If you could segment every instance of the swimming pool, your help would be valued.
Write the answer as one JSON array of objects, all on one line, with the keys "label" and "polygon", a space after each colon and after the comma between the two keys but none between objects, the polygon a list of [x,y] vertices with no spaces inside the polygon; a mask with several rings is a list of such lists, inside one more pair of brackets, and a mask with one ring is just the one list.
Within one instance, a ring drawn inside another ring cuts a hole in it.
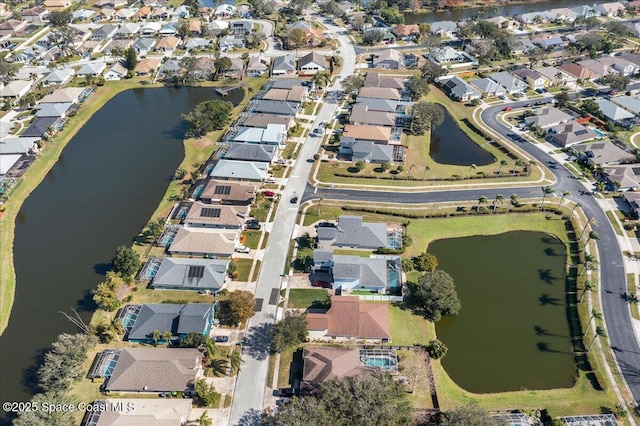
[{"label": "swimming pool", "polygon": [[393,289],[397,289],[399,286],[399,275],[398,271],[393,269],[389,269],[388,272],[388,286]]},{"label": "swimming pool", "polygon": [[200,185],[194,190],[193,195],[192,195],[194,199],[199,199],[200,195],[201,195],[205,188],[205,185],[203,184],[201,185]]},{"label": "swimming pool", "polygon": [[605,137],[606,135],[605,133],[598,129],[594,127],[589,127],[600,137]]},{"label": "swimming pool", "polygon": [[379,367],[383,369],[390,367],[392,364],[391,360],[387,358],[383,357],[368,357],[364,364],[368,366]]}]

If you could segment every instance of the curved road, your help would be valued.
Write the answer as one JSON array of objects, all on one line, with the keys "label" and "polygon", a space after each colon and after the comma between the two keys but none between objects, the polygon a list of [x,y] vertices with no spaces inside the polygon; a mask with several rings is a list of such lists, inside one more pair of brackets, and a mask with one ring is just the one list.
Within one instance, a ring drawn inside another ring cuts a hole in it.
[{"label": "curved road", "polygon": [[[598,242],[602,305],[608,335],[617,360],[623,375],[633,395],[636,406],[640,405],[640,348],[633,329],[629,307],[622,297],[626,292],[626,276],[621,252],[614,229],[594,198],[589,195],[575,196],[585,190],[585,186],[571,175],[564,167],[552,170],[557,180],[552,186],[556,193],[566,189],[575,195],[571,199],[581,204],[586,216],[595,218],[599,225],[598,232],[601,238]],[[433,202],[447,202],[476,200],[481,196],[487,196],[490,200],[500,193],[508,197],[513,192],[524,198],[541,197],[541,187],[524,187],[436,191],[426,192],[397,192],[317,188],[308,184],[302,201],[320,197],[329,199],[411,204]],[[497,121],[497,115],[505,106],[499,105],[484,110],[481,114],[482,121],[506,139],[512,132]],[[550,156],[528,142],[521,142],[519,147],[540,163],[555,162]],[[526,105],[532,101],[521,101],[509,105],[515,108]]]}]

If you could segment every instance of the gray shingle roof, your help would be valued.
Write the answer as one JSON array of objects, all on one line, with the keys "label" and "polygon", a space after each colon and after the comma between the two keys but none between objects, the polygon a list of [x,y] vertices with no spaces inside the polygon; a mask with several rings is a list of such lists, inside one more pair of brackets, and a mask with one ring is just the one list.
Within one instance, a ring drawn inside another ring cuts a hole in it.
[{"label": "gray shingle roof", "polygon": [[155,330],[162,332],[167,331],[171,331],[174,337],[192,332],[203,334],[208,329],[208,325],[213,319],[214,311],[213,304],[196,303],[184,304],[162,304],[146,304],[142,305],[135,321],[128,334],[128,340],[145,340],[150,339],[151,333]]},{"label": "gray shingle roof", "polygon": [[253,111],[259,113],[275,114],[280,115],[295,116],[298,109],[296,104],[288,102],[278,101],[272,101],[268,100],[260,103]]},{"label": "gray shingle roof", "polygon": [[[340,216],[338,220],[338,225],[335,231],[335,238],[332,242],[326,237],[330,237],[329,232],[326,234],[319,234],[318,241],[325,241],[335,246],[344,246],[364,248],[373,248],[388,247],[386,224],[382,223],[371,223],[363,222],[361,216]],[[332,228],[323,228],[327,230]]]},{"label": "gray shingle roof", "polygon": [[234,160],[241,160],[265,162],[269,163],[273,160],[277,152],[277,145],[269,145],[249,143],[234,143],[224,155],[222,158]]},{"label": "gray shingle roof", "polygon": [[26,137],[41,137],[46,134],[49,129],[58,119],[58,117],[42,117],[37,119],[19,136]]},{"label": "gray shingle roof", "polygon": [[383,258],[367,258],[358,256],[346,255],[333,255],[334,266],[332,270],[334,279],[358,279],[360,284],[372,287],[387,288],[387,260]]},{"label": "gray shingle roof", "polygon": [[[154,288],[178,288],[186,290],[218,290],[224,286],[229,260],[201,259],[173,258],[164,258],[153,280],[152,284]],[[189,272],[192,267],[200,267],[204,268],[202,275],[194,276],[190,276]]]}]

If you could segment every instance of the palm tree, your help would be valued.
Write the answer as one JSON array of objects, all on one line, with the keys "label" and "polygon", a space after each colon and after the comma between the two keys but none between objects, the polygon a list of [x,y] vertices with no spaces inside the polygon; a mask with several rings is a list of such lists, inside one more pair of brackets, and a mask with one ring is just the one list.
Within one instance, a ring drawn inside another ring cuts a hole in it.
[{"label": "palm tree", "polygon": [[212,426],[212,419],[208,417],[207,413],[205,410],[200,417],[198,419],[198,426]]},{"label": "palm tree", "polygon": [[168,343],[170,343],[173,338],[173,333],[170,331],[163,331],[161,335],[162,339],[166,341]]},{"label": "palm tree", "polygon": [[584,284],[583,294],[582,295],[579,302],[581,304],[583,301],[588,291],[589,292],[593,291],[596,289],[596,285],[590,281],[586,281]]},{"label": "palm tree", "polygon": [[598,224],[596,220],[593,217],[589,219],[583,228],[579,238],[577,239],[581,240],[586,230],[586,229],[589,225],[598,226]]},{"label": "palm tree", "polygon": [[562,192],[562,196],[559,202],[558,207],[559,208],[560,208],[565,197],[570,196],[571,194],[571,192],[567,190],[563,190]]},{"label": "palm tree", "polygon": [[224,359],[214,359],[210,361],[208,368],[213,376],[218,377],[223,377],[227,374],[228,366],[228,361]]},{"label": "palm tree", "polygon": [[514,207],[518,207],[520,205],[519,201],[519,197],[518,194],[514,193],[510,196],[511,202],[511,203]]},{"label": "palm tree", "polygon": [[216,352],[216,347],[215,342],[213,339],[207,338],[204,343],[204,353],[206,358],[210,358],[214,356]]},{"label": "palm tree", "polygon": [[597,326],[595,331],[596,333],[591,343],[587,352],[591,352],[590,351],[593,345],[598,337],[607,337],[607,334],[604,328]]},{"label": "palm tree", "polygon": [[593,230],[589,232],[588,237],[586,244],[588,244],[590,240],[594,240],[596,241],[600,239],[599,235],[595,230],[594,232]]},{"label": "palm tree", "polygon": [[151,334],[151,337],[154,342],[154,346],[157,346],[158,341],[160,338],[162,333],[158,330],[153,330]]},{"label": "palm tree", "polygon": [[424,171],[423,175],[423,179],[421,180],[425,180],[426,178],[427,172],[431,169],[429,165],[426,165]]},{"label": "palm tree", "polygon": [[572,209],[569,218],[569,220],[571,220],[573,216],[576,209],[577,208],[581,207],[581,202],[580,204],[579,202],[575,204]]},{"label": "palm tree", "polygon": [[112,329],[117,340],[120,341],[120,339],[119,335],[124,333],[125,332],[125,328],[121,319],[119,318],[114,318],[110,325]]},{"label": "palm tree", "polygon": [[480,205],[483,204],[487,203],[487,197],[485,196],[480,196],[478,199],[478,204],[476,208],[476,211],[479,212],[480,210]]},{"label": "palm tree", "polygon": [[499,171],[498,169],[498,173],[499,177],[501,175],[501,171],[502,167],[508,165],[508,163],[506,159],[502,159],[500,162]]},{"label": "palm tree", "polygon": [[541,188],[543,195],[542,202],[541,200],[540,210],[543,210],[545,200],[547,195],[553,194],[554,193],[553,189],[549,186],[545,186]]},{"label": "palm tree", "polygon": [[593,308],[591,312],[591,315],[584,333],[583,336],[586,336],[594,319],[601,319],[602,317],[602,315],[597,309]]},{"label": "palm tree", "polygon": [[581,275],[587,270],[589,265],[595,263],[596,263],[597,260],[595,256],[589,253],[585,254],[585,260],[583,268],[579,276],[583,276]]},{"label": "palm tree", "polygon": [[471,164],[469,170],[468,174],[468,178],[470,179],[471,173],[471,171],[477,168],[477,165],[475,164]]},{"label": "palm tree", "polygon": [[514,164],[514,168],[512,170],[512,174],[516,173],[517,167],[521,167],[524,166],[524,162],[520,159],[517,159]]},{"label": "palm tree", "polygon": [[501,194],[497,194],[493,204],[493,213],[495,213],[498,202],[501,206],[502,205],[504,201],[504,196]]}]

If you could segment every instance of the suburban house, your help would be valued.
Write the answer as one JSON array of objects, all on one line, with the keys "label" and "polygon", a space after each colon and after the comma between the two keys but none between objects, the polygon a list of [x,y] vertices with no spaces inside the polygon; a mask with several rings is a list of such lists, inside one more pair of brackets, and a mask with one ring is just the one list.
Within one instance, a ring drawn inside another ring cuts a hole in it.
[{"label": "suburban house", "polygon": [[432,34],[444,37],[451,37],[458,33],[458,27],[456,22],[452,21],[439,21],[435,22],[432,22],[429,32]]},{"label": "suburban house", "polygon": [[627,202],[631,209],[631,217],[640,217],[640,193],[636,192],[622,192],[622,198]]},{"label": "suburban house", "polygon": [[11,37],[19,35],[27,28],[28,22],[24,20],[8,19],[8,20],[0,24],[0,36],[4,36]]},{"label": "suburban house", "polygon": [[118,49],[125,50],[132,46],[134,41],[131,39],[113,39],[108,42],[102,49],[102,53],[106,55],[111,55],[113,50]]},{"label": "suburban house", "polygon": [[544,89],[548,84],[547,79],[536,71],[528,68],[522,68],[512,72],[513,75],[519,78],[524,81],[534,90]]},{"label": "suburban house", "polygon": [[117,62],[112,65],[110,69],[105,72],[103,76],[104,76],[105,80],[110,81],[116,81],[121,79],[125,77],[128,73],[127,69],[122,62]]},{"label": "suburban house", "polygon": [[369,111],[395,112],[400,113],[404,113],[406,110],[406,105],[403,103],[396,100],[383,99],[369,98],[357,98],[356,101],[356,105],[363,105],[367,107]]},{"label": "suburban house", "polygon": [[177,22],[170,21],[163,24],[158,32],[160,35],[165,36],[175,35],[177,32]]},{"label": "suburban house", "polygon": [[198,227],[222,229],[229,229],[242,230],[245,220],[249,214],[249,207],[238,205],[217,205],[207,204],[200,202],[194,202],[191,206],[186,216],[183,221],[186,227],[196,228]]},{"label": "suburban house", "polygon": [[547,86],[567,87],[570,88],[575,89],[577,80],[575,77],[558,68],[551,66],[536,68],[535,71],[542,75],[548,82]]},{"label": "suburban house", "polygon": [[235,252],[236,244],[238,237],[238,232],[233,230],[221,230],[202,228],[180,228],[176,234],[168,249],[168,253],[177,255],[196,256],[201,256],[230,257]]},{"label": "suburban house", "polygon": [[323,347],[307,347],[303,349],[303,367],[301,388],[311,390],[316,386],[327,381],[341,378],[367,374],[376,374],[381,370],[377,367],[369,366],[362,362],[361,348]]},{"label": "suburban house", "polygon": [[[356,141],[369,141],[380,144],[392,144],[392,129],[389,127],[366,125],[359,125],[347,124],[344,128],[343,136],[352,138]],[[398,145],[400,141],[393,141]]]},{"label": "suburban house", "polygon": [[362,87],[359,91],[358,96],[358,100],[363,98],[382,99],[386,99],[400,101],[403,99],[400,93],[397,89],[384,87]]},{"label": "suburban house", "polygon": [[245,47],[246,40],[243,35],[231,35],[220,38],[219,45],[222,51],[233,49],[240,49]]},{"label": "suburban house", "polygon": [[298,63],[300,75],[312,75],[326,70],[326,63],[327,61],[325,56],[317,52],[310,52],[299,59]]},{"label": "suburban house", "polygon": [[375,34],[379,34],[378,38],[387,45],[391,45],[395,44],[396,36],[392,33],[383,28],[377,27],[369,28],[364,31],[362,37],[365,38],[372,36]]},{"label": "suburban house", "polygon": [[469,83],[480,91],[483,95],[483,97],[493,97],[504,96],[506,93],[506,89],[496,82],[488,78],[482,78],[478,79],[470,80]]},{"label": "suburban house", "polygon": [[226,281],[229,260],[223,259],[204,259],[178,258],[164,257],[152,281],[151,287],[155,289],[180,290],[189,290],[202,291],[206,290],[214,292],[222,289]]},{"label": "suburban house", "polygon": [[358,125],[364,125],[381,126],[394,127],[396,124],[397,114],[393,112],[369,111],[367,105],[361,104],[355,104],[352,109],[349,119],[349,124]]},{"label": "suburban house", "polygon": [[578,63],[566,63],[559,66],[558,68],[574,77],[578,80],[595,80],[603,75],[595,73],[594,72]]},{"label": "suburban house", "polygon": [[77,9],[73,11],[72,16],[71,22],[75,22],[84,21],[88,20],[96,14],[96,12],[92,10],[86,9]]},{"label": "suburban house", "polygon": [[395,26],[392,31],[397,37],[403,40],[409,40],[420,36],[420,30],[417,24],[406,25],[402,23]]},{"label": "suburban house", "polygon": [[75,70],[72,68],[68,69],[56,69],[50,72],[42,81],[44,85],[62,85],[70,81],[74,74],[75,74]]},{"label": "suburban house", "polygon": [[72,103],[51,103],[47,104],[38,105],[37,108],[36,117],[53,117],[58,118],[67,116],[72,107]]},{"label": "suburban house", "polygon": [[72,2],[71,0],[45,0],[44,5],[45,8],[51,11],[60,11],[68,8],[71,6]]},{"label": "suburban house", "polygon": [[595,5],[594,9],[602,15],[602,16],[613,17],[617,16],[620,13],[624,13],[625,9],[625,5],[620,2],[610,2],[608,3],[603,3]]},{"label": "suburban house", "polygon": [[248,127],[240,127],[233,139],[234,142],[248,143],[272,145],[276,146],[285,144],[287,136],[285,126],[281,124],[268,124],[266,128]]},{"label": "suburban house", "polygon": [[614,74],[618,73],[614,71],[605,63],[595,59],[585,59],[587,60],[578,61],[577,63],[591,72],[594,77],[591,78],[598,78],[610,74]]},{"label": "suburban house", "polygon": [[632,76],[638,71],[639,67],[635,64],[621,57],[615,56],[607,56],[597,59],[597,61],[603,64],[611,70],[615,71],[618,74],[626,76]]},{"label": "suburban house", "polygon": [[129,342],[138,343],[154,343],[153,331],[170,332],[173,336],[169,339],[163,336],[160,341],[166,343],[170,340],[180,340],[190,333],[196,333],[207,336],[213,324],[215,310],[213,304],[201,303],[175,304],[167,303],[160,303],[156,304],[127,305],[122,309],[123,313],[132,310],[138,312],[132,324],[128,324],[126,338]]},{"label": "suburban house", "polygon": [[157,41],[153,38],[144,37],[139,39],[133,44],[133,48],[139,55],[144,56],[151,52]]},{"label": "suburban house", "polygon": [[296,103],[280,101],[273,101],[265,100],[256,105],[252,112],[291,116],[294,117],[297,115],[300,105]]},{"label": "suburban house", "polygon": [[295,121],[293,116],[278,115],[265,113],[252,113],[247,117],[243,119],[242,125],[246,127],[254,127],[266,129],[269,124],[280,124],[284,126],[287,131],[292,125],[293,127]]},{"label": "suburban house", "polygon": [[363,222],[362,216],[343,216],[339,217],[336,227],[319,227],[317,230],[317,243],[319,248],[327,249],[331,247],[362,249],[372,249],[385,248],[389,247],[387,228],[386,223]]},{"label": "suburban house", "polygon": [[106,63],[102,62],[91,62],[86,64],[77,71],[77,76],[91,76],[95,77],[100,75],[106,67]]},{"label": "suburban house", "polygon": [[162,64],[160,71],[161,75],[168,76],[173,75],[175,76],[180,74],[182,70],[181,64],[177,60],[169,59]]},{"label": "suburban house", "polygon": [[[181,426],[187,424],[193,402],[193,399],[162,399],[158,398],[148,399],[116,398],[118,399],[107,399],[95,401],[92,406],[96,408],[89,413],[86,425],[97,426],[115,426],[129,424],[153,426]],[[134,411],[130,407],[135,407]]]},{"label": "suburban house", "polygon": [[445,92],[452,98],[461,102],[467,102],[472,100],[481,98],[481,92],[456,75],[445,80],[441,80]]},{"label": "suburban house", "polygon": [[47,95],[40,100],[40,104],[53,103],[79,103],[81,98],[86,93],[84,88],[69,87],[67,88],[60,88],[56,90],[52,93]]},{"label": "suburban house", "polygon": [[391,336],[388,305],[384,303],[369,303],[361,302],[357,296],[331,296],[331,306],[327,312],[322,314],[316,313],[307,313],[309,336],[312,340],[352,340],[350,339],[390,342]]},{"label": "suburban house", "polygon": [[233,34],[240,34],[244,35],[248,34],[252,31],[253,27],[253,23],[251,21],[243,20],[234,21],[230,22],[229,29]]},{"label": "suburban house", "polygon": [[42,7],[36,6],[37,7],[28,8],[21,11],[20,15],[24,21],[31,23],[37,24],[41,24],[47,21],[47,18],[50,12],[50,11]]},{"label": "suburban house", "polygon": [[610,101],[624,108],[628,111],[636,115],[640,115],[640,100],[637,98],[625,95],[621,96],[611,97]]},{"label": "suburban house", "polygon": [[366,163],[390,163],[394,161],[394,146],[388,145],[377,144],[371,141],[358,141],[351,137],[340,136],[339,154],[343,156],[348,157],[349,161],[357,162],[362,160]]},{"label": "suburban house", "polygon": [[382,75],[377,71],[367,71],[366,75],[364,80],[363,87],[376,87],[391,88],[396,89],[400,91],[404,89],[404,81],[400,78]]},{"label": "suburban house", "polygon": [[623,108],[605,99],[599,99],[596,101],[603,115],[609,120],[620,123],[633,119],[636,116]]},{"label": "suburban house", "polygon": [[529,88],[527,84],[510,73],[506,72],[496,72],[488,75],[488,77],[495,81],[499,84],[505,88],[508,94],[523,93]]},{"label": "suburban house", "polygon": [[295,56],[290,54],[285,54],[287,55],[278,56],[273,59],[271,75],[275,76],[286,75],[296,75],[296,63]]},{"label": "suburban house", "polygon": [[251,143],[233,143],[221,158],[233,160],[251,161],[271,163],[274,161],[278,152],[278,145],[271,145]]},{"label": "suburban house", "polygon": [[221,159],[216,164],[210,174],[210,177],[220,179],[238,180],[261,181],[265,179],[268,175],[269,165],[268,163],[240,161]]},{"label": "suburban house", "polygon": [[13,98],[14,100],[18,100],[27,93],[32,87],[34,83],[30,80],[16,80],[12,81],[2,88],[2,92],[0,94],[0,98]]},{"label": "suburban house", "polygon": [[249,58],[249,60],[246,71],[246,75],[249,77],[259,77],[263,75],[268,72],[269,66],[269,58],[265,56],[259,55],[257,56],[253,56]]},{"label": "suburban house", "polygon": [[545,128],[555,126],[561,123],[566,122],[572,119],[572,116],[554,107],[542,107],[532,111],[536,115],[525,117],[524,121],[527,126],[536,126],[541,128]]},{"label": "suburban house", "polygon": [[181,39],[177,37],[173,36],[162,37],[155,46],[154,50],[162,52],[166,55],[172,55],[173,53],[181,43]]},{"label": "suburban house", "polygon": [[569,121],[571,122],[562,123],[552,127],[548,131],[552,136],[552,140],[555,144],[563,147],[590,140],[599,136],[592,130],[575,121]]},{"label": "suburban house", "polygon": [[113,38],[118,30],[118,26],[114,24],[105,24],[98,28],[91,36],[91,40],[96,41],[100,41]]},{"label": "suburban house", "polygon": [[627,164],[635,162],[635,155],[616,145],[612,141],[603,140],[573,146],[571,152],[575,155],[584,159],[590,164],[601,165]]},{"label": "suburban house", "polygon": [[140,32],[141,34],[149,36],[150,35],[155,35],[161,30],[162,26],[160,22],[152,21],[151,22],[147,22],[141,27]]},{"label": "suburban house", "polygon": [[373,68],[390,69],[396,69],[396,70],[404,68],[405,64],[404,58],[403,54],[399,51],[394,49],[387,49],[382,52],[374,57],[373,62]]},{"label": "suburban house", "polygon": [[364,290],[381,293],[398,290],[401,286],[401,261],[399,256],[379,256],[373,255],[368,258],[355,255],[335,255],[332,250],[316,249],[313,256],[313,271],[331,274],[333,289],[338,291]]},{"label": "suburban house", "polygon": [[54,128],[55,124],[59,121],[59,117],[39,117],[32,121],[28,128],[22,132],[21,137],[36,137],[40,138],[47,134],[54,133],[57,129]]},{"label": "suburban house", "polygon": [[120,350],[115,360],[116,364],[104,387],[107,392],[181,392],[193,389],[194,384],[197,378],[202,375],[202,353],[196,349],[176,348],[125,348]]},{"label": "suburban house", "polygon": [[138,76],[147,76],[152,74],[159,68],[161,64],[160,60],[153,58],[146,58],[141,60],[134,69],[134,73]]},{"label": "suburban house", "polygon": [[10,136],[12,137],[7,137],[0,141],[0,155],[23,154],[28,154],[33,151],[37,146],[37,142],[41,139],[36,137],[18,137]]},{"label": "suburban house", "polygon": [[306,100],[307,91],[306,87],[302,86],[295,86],[290,89],[284,89],[272,88],[267,91],[262,97],[262,99],[267,100],[272,100],[289,102],[302,103]]},{"label": "suburban house", "polygon": [[433,61],[439,64],[446,64],[465,61],[466,57],[461,53],[449,46],[445,46],[434,50],[434,53],[430,57]]},{"label": "suburban house", "polygon": [[555,49],[560,49],[568,43],[563,40],[561,36],[552,34],[550,35],[541,35],[533,37],[530,39],[533,44],[547,51],[551,51]]},{"label": "suburban house", "polygon": [[613,190],[630,191],[635,191],[640,185],[640,168],[635,164],[628,165],[619,165],[609,166],[604,168],[605,178],[608,187]]},{"label": "suburban house", "polygon": [[214,15],[218,18],[228,18],[232,17],[236,15],[236,6],[229,4],[220,4],[216,9],[214,13]]},{"label": "suburban house", "polygon": [[184,45],[185,50],[189,51],[199,49],[207,49],[211,45],[212,41],[211,39],[196,37],[190,37]]},{"label": "suburban house", "polygon": [[210,179],[200,194],[199,199],[203,202],[211,204],[249,205],[254,201],[257,190],[257,186],[251,183],[246,182],[224,181]]}]

